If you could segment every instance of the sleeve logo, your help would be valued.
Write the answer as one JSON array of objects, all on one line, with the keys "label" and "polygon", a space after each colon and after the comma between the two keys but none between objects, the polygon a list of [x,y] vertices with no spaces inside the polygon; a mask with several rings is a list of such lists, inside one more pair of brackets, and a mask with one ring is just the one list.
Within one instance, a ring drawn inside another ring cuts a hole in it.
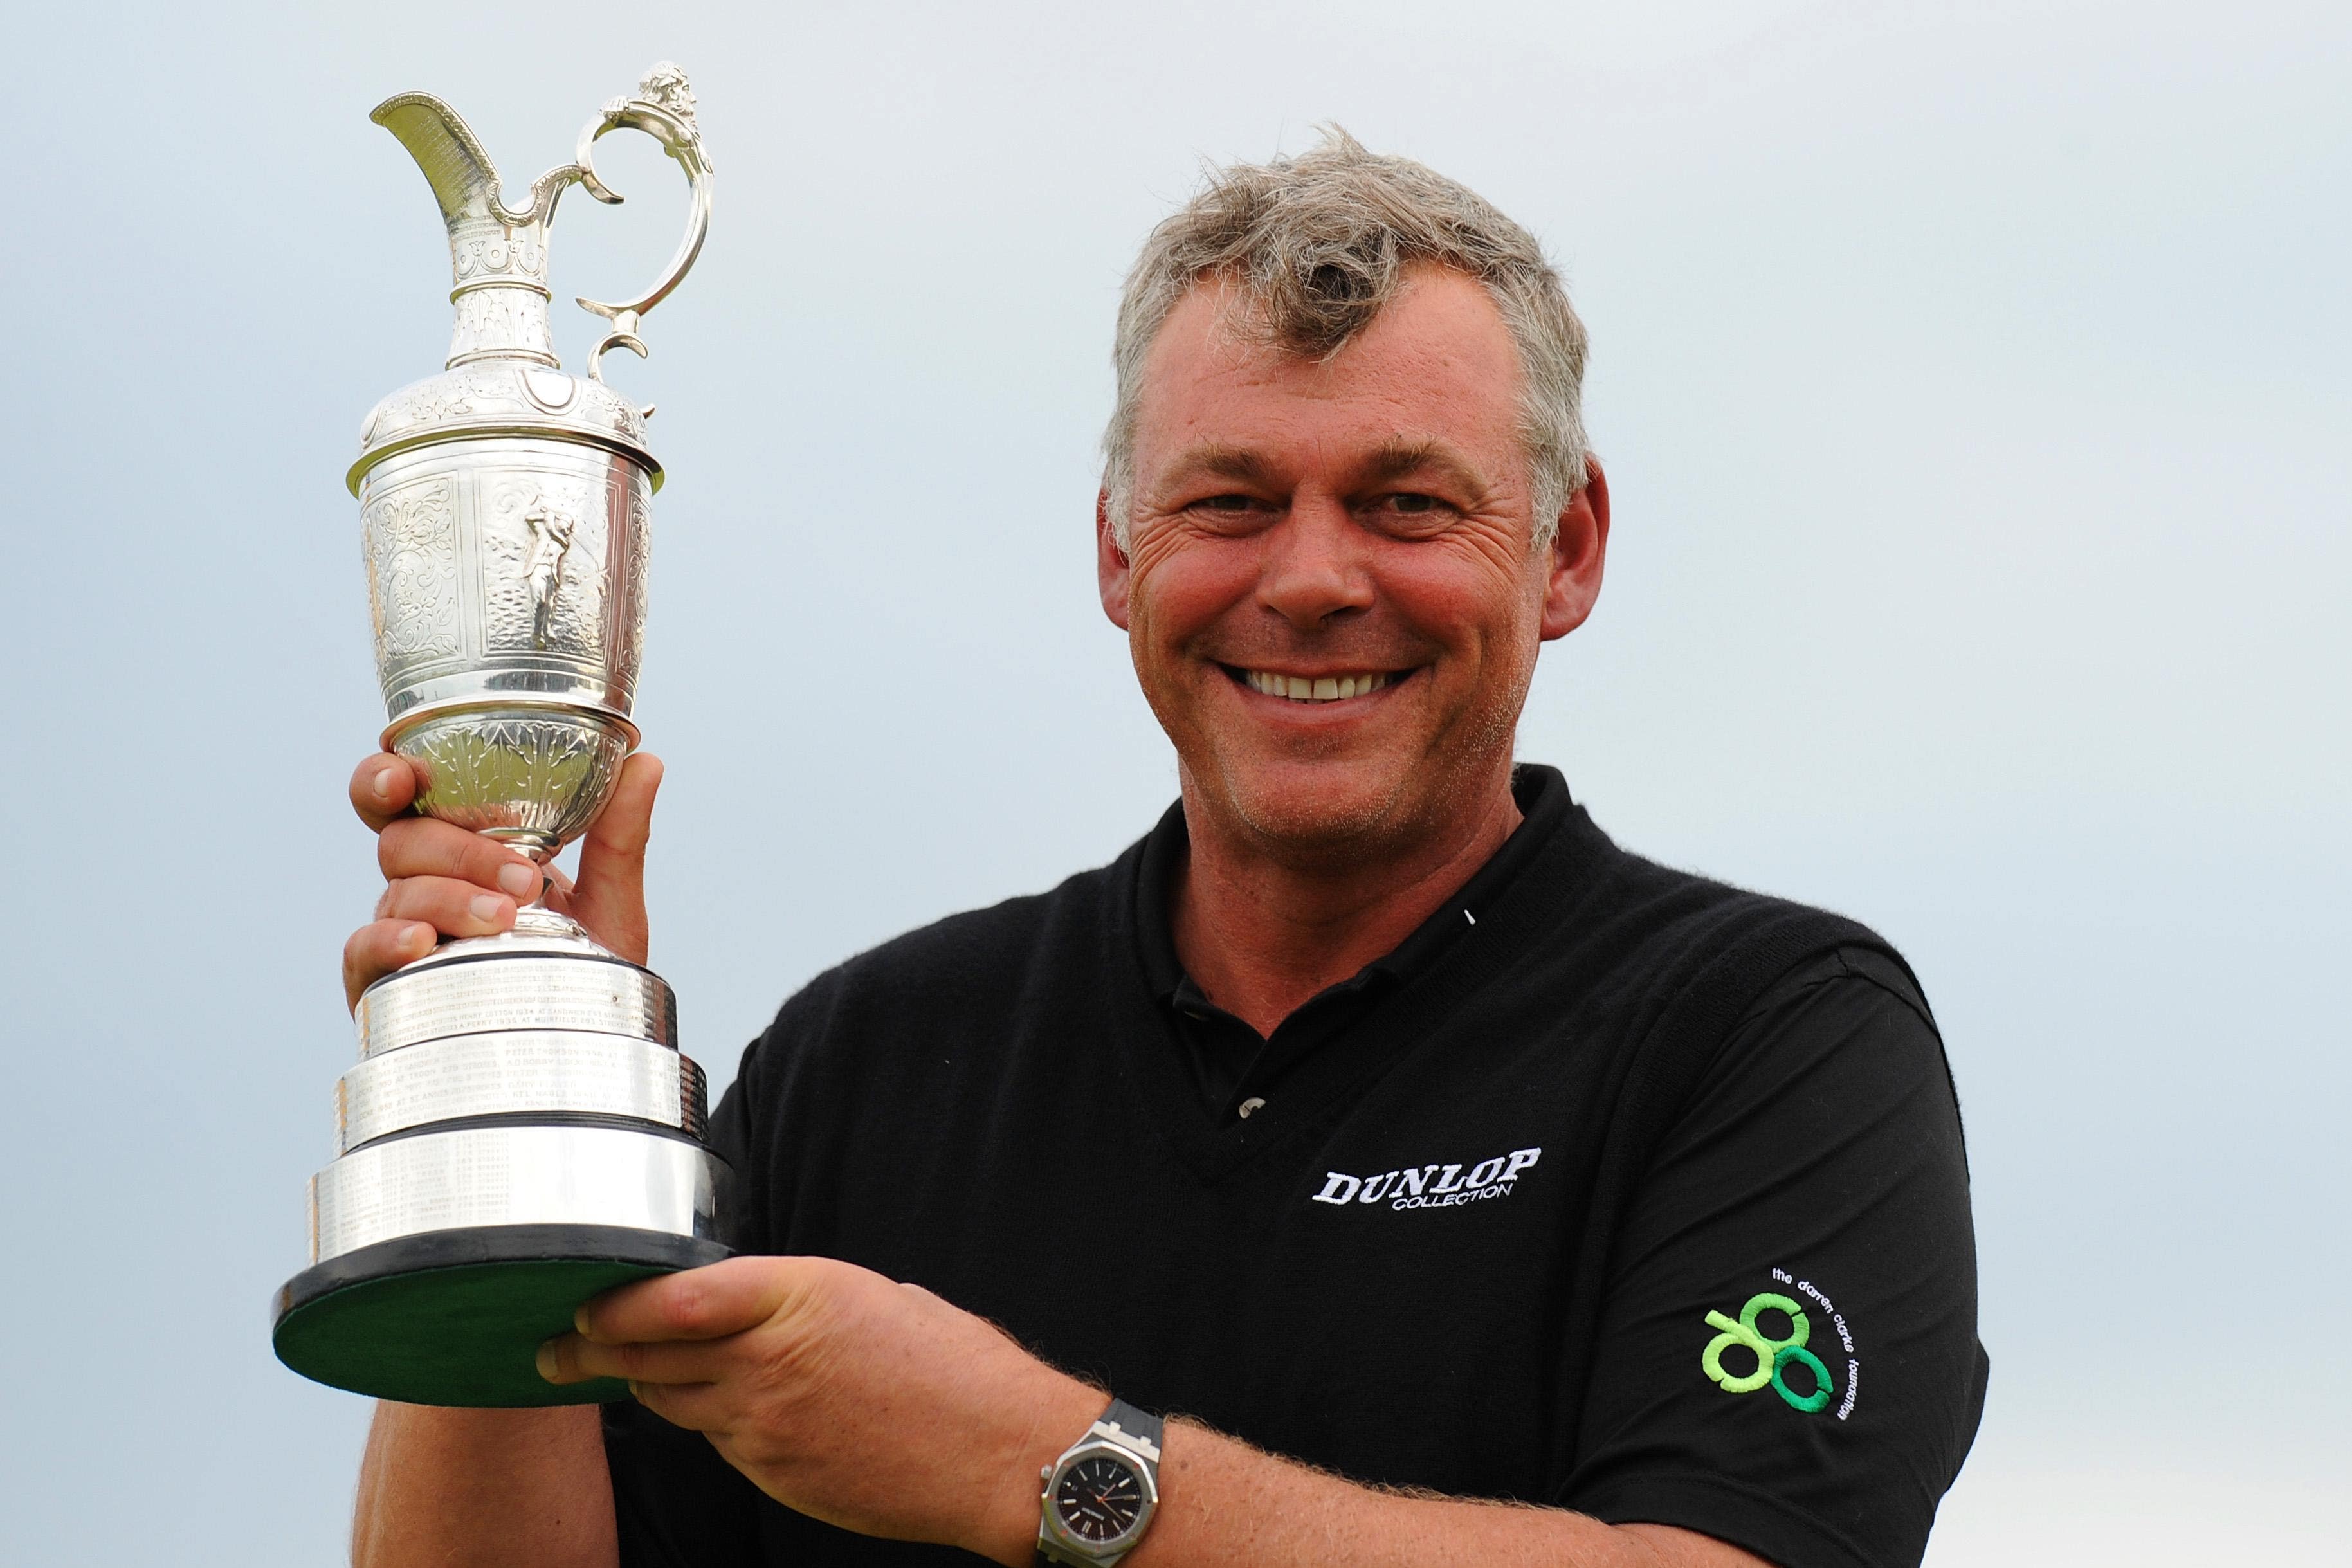
[{"label": "sleeve logo", "polygon": [[[1788,1295],[1767,1290],[1749,1297],[1736,1320],[1712,1310],[1706,1314],[1706,1324],[1717,1331],[1702,1351],[1701,1371],[1727,1393],[1744,1395],[1769,1385],[1789,1406],[1803,1414],[1820,1413],[1835,1398],[1839,1387],[1828,1367],[1808,1346],[1813,1326],[1803,1305]],[[1859,1362],[1848,1359],[1847,1399],[1836,1415],[1843,1421],[1852,1411]],[[1788,1320],[1785,1332],[1772,1333],[1762,1320],[1769,1312]],[[1836,1320],[1837,1332],[1850,1353],[1853,1348],[1841,1316]],[[1828,1310],[1826,1300],[1800,1281],[1799,1286]],[[1743,1352],[1748,1363],[1745,1370],[1733,1370],[1741,1364]],[[1733,1367],[1725,1365],[1727,1352],[1733,1359]],[[1786,1280],[1787,1276],[1777,1268],[1774,1275]]]}]

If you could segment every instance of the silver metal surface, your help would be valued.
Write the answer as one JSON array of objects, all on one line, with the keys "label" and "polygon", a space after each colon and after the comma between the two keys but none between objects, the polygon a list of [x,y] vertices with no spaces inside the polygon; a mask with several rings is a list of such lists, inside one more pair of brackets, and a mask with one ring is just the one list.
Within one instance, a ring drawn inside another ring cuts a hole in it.
[{"label": "silver metal surface", "polygon": [[728,1168],[703,1146],[656,1133],[593,1126],[501,1125],[423,1132],[371,1145],[341,1157],[312,1179],[312,1264],[384,1240],[437,1230],[516,1224],[577,1224],[622,1226],[680,1236],[712,1237]]},{"label": "silver metal surface", "polygon": [[[395,725],[414,708],[519,689],[576,697],[625,715],[630,709],[642,639],[650,479],[643,464],[603,447],[540,437],[499,436],[419,446],[385,460],[362,481],[361,495],[380,679]],[[491,678],[520,672],[542,677],[530,686],[491,684]]]},{"label": "silver metal surface", "polygon": [[[647,73],[635,97],[613,99],[582,132],[575,161],[541,174],[522,208],[506,206],[497,169],[462,118],[429,94],[399,94],[373,113],[416,159],[436,197],[450,243],[456,324],[446,370],[386,397],[368,416],[349,482],[361,501],[379,674],[389,721],[383,744],[416,762],[428,782],[417,804],[424,813],[501,839],[543,861],[586,829],[608,797],[637,734],[630,720],[643,643],[650,501],[662,472],[645,443],[646,416],[602,381],[602,354],[612,346],[646,353],[640,318],[675,289],[698,254],[709,220],[712,176],[685,75],[666,62]],[[648,289],[623,302],[578,301],[609,323],[583,377],[560,368],[549,328],[548,232],[561,194],[577,182],[600,202],[620,201],[593,165],[594,142],[619,128],[650,134],[686,174],[691,195],[687,233],[677,254]]]},{"label": "silver metal surface", "polygon": [[336,1085],[337,1150],[339,1153],[396,1131],[461,1118],[539,1112],[586,1113],[635,1118],[700,1136],[704,1130],[706,1093],[700,1069],[671,1047],[622,1037],[553,1030],[532,1030],[467,1036],[416,1045],[368,1058],[346,1072]]},{"label": "silver metal surface", "polygon": [[[645,440],[649,415],[602,379],[602,355],[615,346],[645,355],[641,318],[675,288],[697,258],[709,220],[711,178],[685,75],[664,63],[587,123],[574,160],[540,176],[522,207],[507,206],[499,173],[466,122],[439,100],[414,92],[387,100],[373,114],[414,156],[435,195],[450,244],[454,329],[444,370],[392,394],[369,413],[347,481],[360,503],[380,686],[387,707],[383,745],[412,759],[424,777],[419,811],[508,843],[542,863],[585,830],[608,799],[639,733],[631,717],[644,637],[650,501],[663,476]],[[706,1095],[698,1068],[677,1054],[675,1000],[665,982],[600,947],[571,919],[534,906],[505,935],[451,942],[371,987],[354,1008],[362,1059],[338,1085],[338,1158],[311,1181],[312,1263],[388,1239],[438,1230],[518,1224],[593,1225],[712,1238],[727,1169],[702,1143]],[[686,174],[691,200],[684,242],[647,290],[623,301],[579,300],[606,326],[580,376],[559,365],[549,319],[548,232],[560,195],[576,183],[603,203],[622,199],[595,173],[594,142],[621,128],[650,134]],[[650,1124],[642,1129],[564,1118],[622,1117]]]},{"label": "silver metal surface", "polygon": [[354,1013],[362,1055],[367,1058],[447,1037],[516,1030],[553,1029],[634,1037],[673,1047],[677,1044],[675,1005],[669,985],[647,971],[619,962],[528,952],[499,954],[496,938],[478,943],[492,955],[470,960],[464,954],[408,967],[377,983],[365,993]]}]

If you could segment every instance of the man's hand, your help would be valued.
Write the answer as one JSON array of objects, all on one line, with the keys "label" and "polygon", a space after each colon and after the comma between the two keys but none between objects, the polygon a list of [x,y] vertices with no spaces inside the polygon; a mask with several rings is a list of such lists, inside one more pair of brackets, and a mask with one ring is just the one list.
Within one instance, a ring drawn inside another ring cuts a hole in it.
[{"label": "man's hand", "polygon": [[[430,952],[439,938],[488,936],[511,928],[518,906],[539,890],[542,873],[527,857],[481,835],[410,812],[422,783],[409,760],[385,752],[363,760],[352,777],[349,798],[362,820],[378,834],[378,859],[388,884],[371,921],[352,934],[343,952],[343,979],[351,1005],[372,982]],[[657,758],[640,752],[625,761],[613,796],[583,837],[577,882],[549,867],[547,905],[581,921],[601,943],[622,956],[643,963],[648,939],[642,876],[652,808],[663,771]]]},{"label": "man's hand", "polygon": [[1001,1330],[922,1289],[845,1263],[816,1258],[744,1257],[609,1291],[580,1310],[577,1332],[551,1340],[541,1349],[541,1372],[558,1384],[606,1375],[628,1379],[640,1403],[670,1423],[703,1432],[725,1458],[767,1493],[797,1510],[865,1534],[953,1544],[1013,1565],[1030,1562],[1038,1523],[1039,1473],[1101,1413],[1107,1395],[1032,1357]]}]

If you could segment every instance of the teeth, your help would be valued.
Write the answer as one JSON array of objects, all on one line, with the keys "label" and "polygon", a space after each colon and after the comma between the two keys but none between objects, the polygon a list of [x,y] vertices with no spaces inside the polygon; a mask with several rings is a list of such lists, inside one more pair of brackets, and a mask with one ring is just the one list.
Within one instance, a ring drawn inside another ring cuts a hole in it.
[{"label": "teeth", "polygon": [[1387,685],[1390,678],[1387,672],[1369,672],[1339,677],[1306,678],[1255,669],[1244,672],[1246,683],[1260,693],[1302,702],[1326,702],[1369,695]]}]

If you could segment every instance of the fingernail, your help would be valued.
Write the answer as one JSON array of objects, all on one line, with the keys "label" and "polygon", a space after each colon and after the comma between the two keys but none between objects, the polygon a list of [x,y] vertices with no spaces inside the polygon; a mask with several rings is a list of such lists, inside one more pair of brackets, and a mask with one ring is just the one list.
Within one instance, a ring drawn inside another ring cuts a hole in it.
[{"label": "fingernail", "polygon": [[411,924],[403,931],[399,938],[400,946],[404,952],[420,952],[432,946],[435,936],[434,928],[420,924]]},{"label": "fingernail", "polygon": [[588,1337],[589,1331],[588,1316],[585,1305],[574,1310],[573,1321],[575,1330],[583,1338]]},{"label": "fingernail", "polygon": [[557,1380],[559,1373],[559,1364],[556,1352],[551,1341],[543,1342],[538,1347],[535,1355],[535,1364],[538,1372],[543,1380],[552,1383]]},{"label": "fingernail", "polygon": [[371,782],[371,792],[381,801],[388,803],[394,798],[393,786],[396,771],[394,766],[386,765],[376,772]]},{"label": "fingernail", "polygon": [[541,874],[536,867],[523,862],[510,862],[499,868],[498,880],[500,886],[517,898],[522,898],[537,891],[541,880]]},{"label": "fingernail", "polygon": [[493,894],[484,893],[473,896],[468,908],[476,920],[487,922],[494,922],[499,920],[504,911],[505,900]]}]

